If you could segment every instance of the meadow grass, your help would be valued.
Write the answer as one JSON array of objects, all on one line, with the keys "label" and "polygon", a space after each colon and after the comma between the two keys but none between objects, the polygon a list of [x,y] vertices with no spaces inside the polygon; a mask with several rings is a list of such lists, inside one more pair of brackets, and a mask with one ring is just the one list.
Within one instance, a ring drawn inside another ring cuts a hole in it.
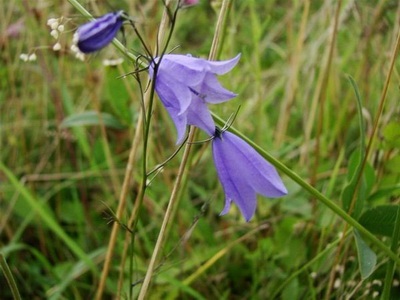
[{"label": "meadow grass", "polygon": [[[119,77],[135,70],[135,66],[126,56],[127,50],[133,55],[144,52],[134,32],[129,26],[117,45],[111,45],[80,62],[70,50],[73,32],[88,19],[73,4],[79,3],[95,17],[121,8],[133,17],[144,40],[153,50],[165,14],[162,1],[10,1],[2,3],[0,14],[0,259],[0,299],[137,299],[142,288],[142,297],[149,299],[397,299],[400,295],[398,244],[400,228],[398,211],[400,170],[399,63],[397,56],[399,44],[400,4],[390,0],[376,1],[205,1],[179,12],[168,50],[201,57],[224,60],[242,54],[238,67],[219,78],[225,87],[239,94],[237,98],[221,105],[210,105],[220,126],[241,106],[231,129],[250,143],[279,170],[289,194],[279,199],[259,198],[255,217],[247,224],[235,206],[227,215],[220,216],[224,195],[214,167],[209,143],[186,144],[165,166],[148,177],[142,175],[163,162],[177,150],[175,128],[164,108],[156,99],[148,117],[152,119],[144,149],[142,110],[150,98],[146,72],[141,73],[142,90],[132,76]],[[62,17],[66,29],[59,37],[61,51],[52,50],[56,41],[50,34],[47,19]],[[123,63],[114,67],[103,65],[103,59],[125,58]],[[199,141],[208,138],[203,133],[191,131],[190,140]],[[26,62],[20,59],[22,53],[36,54],[37,60]],[[216,23],[222,11],[226,15],[224,23]],[[158,238],[162,225],[165,230],[159,243]],[[163,26],[167,35],[170,27],[167,21]],[[171,217],[163,221],[168,207]]]}]

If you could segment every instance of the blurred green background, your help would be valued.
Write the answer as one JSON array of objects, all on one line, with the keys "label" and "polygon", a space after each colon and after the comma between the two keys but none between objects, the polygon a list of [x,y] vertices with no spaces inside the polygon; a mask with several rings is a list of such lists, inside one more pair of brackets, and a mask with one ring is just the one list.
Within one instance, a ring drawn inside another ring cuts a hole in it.
[{"label": "blurred green background", "polygon": [[[86,20],[65,0],[51,1],[0,0],[0,142],[2,169],[0,173],[0,250],[6,259],[23,299],[91,299],[95,294],[111,229],[110,218],[116,209],[132,139],[140,112],[141,92],[132,76],[118,77],[135,69],[128,60],[116,66],[106,66],[103,61],[123,57],[112,45],[80,62],[70,50],[74,30]],[[225,105],[210,106],[211,110],[226,119],[241,106],[234,125],[263,148],[279,159],[329,198],[341,205],[341,195],[352,174],[352,156],[360,147],[360,131],[356,95],[348,77],[353,77],[359,89],[367,143],[376,118],[393,48],[399,31],[400,7],[398,1],[341,1],[335,44],[330,48],[337,1],[276,1],[251,0],[232,2],[218,55],[218,59],[228,59],[242,53],[241,60],[235,70],[219,78],[225,87],[240,95]],[[187,182],[149,295],[153,299],[321,299],[329,293],[331,299],[370,299],[375,292],[381,292],[387,259],[378,252],[378,267],[370,278],[362,280],[358,269],[355,246],[352,239],[345,239],[341,252],[325,251],[343,230],[344,222],[283,174],[289,194],[281,199],[259,199],[256,216],[247,224],[235,207],[225,216],[218,216],[224,205],[224,196],[213,165],[209,147],[194,144],[195,152]],[[115,298],[120,273],[125,275],[122,299],[128,299],[130,284],[142,280],[156,240],[180,161],[180,153],[153,179],[146,193],[134,245],[125,264],[120,263],[126,237],[124,230],[120,232],[107,283],[104,299]],[[369,161],[363,210],[382,204],[398,204],[400,167],[399,64],[397,59]],[[176,53],[189,53],[206,59],[208,55],[221,2],[200,0],[200,4],[180,11],[170,48]],[[138,28],[149,45],[153,46],[163,9],[162,1],[85,1],[81,2],[95,17],[114,10],[123,9],[136,20]],[[156,166],[175,151],[176,132],[163,107],[157,101],[152,125],[149,154],[149,166]],[[124,222],[129,219],[141,177],[140,167],[141,153],[137,154]],[[143,51],[132,29],[128,25],[120,38],[133,53]],[[46,20],[60,17],[65,29],[56,40],[52,35]],[[11,299],[11,291],[0,271],[0,299]],[[37,60],[25,61],[20,56],[34,54]],[[62,46],[59,51],[52,50],[57,41]],[[333,285],[328,284],[331,273],[336,278]],[[316,257],[315,262],[306,268],[301,268]],[[399,284],[397,272],[392,285]],[[128,276],[130,267],[134,270],[132,279]],[[104,112],[101,124],[97,115]],[[134,285],[133,296],[140,287]]]}]

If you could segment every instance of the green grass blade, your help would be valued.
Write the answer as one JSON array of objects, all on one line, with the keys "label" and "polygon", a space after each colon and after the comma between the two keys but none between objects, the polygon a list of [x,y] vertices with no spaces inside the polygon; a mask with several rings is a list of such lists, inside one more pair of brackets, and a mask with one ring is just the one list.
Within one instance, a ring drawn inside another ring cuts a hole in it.
[{"label": "green grass blade", "polygon": [[93,262],[87,255],[67,234],[57,222],[40,203],[30,192],[14,175],[0,160],[0,170],[3,172],[14,187],[22,196],[22,197],[38,215],[41,219],[65,244],[78,258],[86,263],[94,272],[95,266]]},{"label": "green grass blade", "polygon": [[21,298],[19,291],[11,271],[5,259],[4,255],[0,252],[0,266],[4,273],[6,279],[9,285],[13,295],[14,300],[20,300]]}]

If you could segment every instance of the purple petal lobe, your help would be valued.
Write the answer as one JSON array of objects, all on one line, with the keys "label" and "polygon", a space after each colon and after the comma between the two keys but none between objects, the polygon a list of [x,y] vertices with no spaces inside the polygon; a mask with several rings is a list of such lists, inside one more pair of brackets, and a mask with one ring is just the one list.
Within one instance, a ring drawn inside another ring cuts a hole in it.
[{"label": "purple petal lobe", "polygon": [[99,18],[87,23],[83,25],[78,28],[77,33],[78,38],[77,45],[81,52],[85,53],[89,53],[100,50],[104,47],[109,44],[116,35],[120,29],[123,23],[123,16],[122,18],[123,11],[119,11],[117,12],[109,13]]},{"label": "purple petal lobe", "polygon": [[229,100],[237,96],[238,95],[222,87],[215,76],[212,74],[207,74],[203,83],[201,90],[201,94],[205,95],[205,101],[209,103],[215,104],[224,102]]},{"label": "purple petal lobe", "polygon": [[189,125],[193,125],[201,129],[206,132],[210,136],[212,136],[215,130],[215,124],[213,120],[206,104],[203,99],[199,98],[200,97],[195,97],[192,102],[187,112],[187,121]]},{"label": "purple petal lobe", "polygon": [[184,113],[188,108],[191,103],[192,93],[185,85],[181,84],[175,82],[164,73],[162,73],[157,75],[156,86],[156,91],[160,98],[164,106],[170,106],[176,108],[180,114]]},{"label": "purple petal lobe", "polygon": [[267,161],[255,150],[243,140],[237,136],[229,132],[224,132],[224,141],[229,145],[230,149],[235,149],[234,153],[237,155],[236,159],[240,158],[244,161],[242,165],[246,166],[243,171],[247,178],[251,178],[250,183],[256,192],[271,198],[284,196],[288,193],[279,175],[274,166],[273,166]]},{"label": "purple petal lobe", "polygon": [[236,204],[247,221],[249,221],[254,214],[256,207],[256,195],[260,194],[267,197],[279,197],[285,195],[287,192],[275,168],[269,163],[257,152],[253,148],[240,138],[233,134],[228,132],[223,132],[220,137],[216,136],[213,140],[213,156],[218,176],[224,190],[226,203],[222,214],[227,213],[232,201]]},{"label": "purple petal lobe", "polygon": [[241,56],[241,54],[238,54],[237,56],[229,60],[221,61],[210,61],[208,62],[210,70],[210,72],[215,74],[220,75],[224,74],[230,71],[238,62]]},{"label": "purple petal lobe", "polygon": [[179,144],[183,142],[185,135],[187,123],[187,113],[181,114],[178,113],[180,112],[173,107],[167,106],[165,107],[174,123],[175,127],[177,131],[177,140],[176,144]]}]

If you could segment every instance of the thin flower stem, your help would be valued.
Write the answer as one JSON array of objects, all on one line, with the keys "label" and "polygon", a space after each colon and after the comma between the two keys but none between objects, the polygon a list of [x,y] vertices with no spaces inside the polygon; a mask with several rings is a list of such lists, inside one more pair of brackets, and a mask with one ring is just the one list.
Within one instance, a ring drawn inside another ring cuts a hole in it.
[{"label": "thin flower stem", "polygon": [[[131,149],[130,149],[128,161],[126,167],[124,179],[122,187],[119,198],[117,210],[115,214],[116,219],[120,220],[126,205],[127,196],[131,187],[131,181],[134,162],[136,155],[141,135],[140,133],[142,129],[142,114],[139,115],[138,125],[136,129],[134,138],[132,140]],[[97,290],[95,300],[101,300],[105,286],[105,284],[108,274],[115,246],[117,234],[120,227],[119,222],[114,222],[113,225],[107,249],[105,260],[103,264],[103,268]]]},{"label": "thin flower stem", "polygon": [[[143,149],[147,150],[147,142],[150,125],[149,118],[151,114],[152,99],[154,98],[154,90],[152,87],[149,98],[146,98],[144,106],[149,106],[147,119],[146,121],[145,111],[143,108],[143,114],[140,114],[137,126],[130,151],[124,179],[115,216],[117,220],[120,220],[126,205],[127,196],[130,189],[130,184],[134,162],[136,155],[142,130],[145,137]],[[115,246],[117,234],[120,227],[119,222],[114,222],[112,229],[105,259],[98,287],[96,293],[95,299],[100,300],[102,298],[109,269]],[[144,66],[143,62],[139,60],[139,58],[128,52],[124,45],[114,38],[113,43],[121,53],[126,56],[134,62],[138,63],[142,66]],[[146,159],[144,156],[143,162],[143,167],[144,169],[143,174],[142,187],[139,191],[138,199],[139,207],[143,199],[147,177],[146,174]],[[68,0],[81,14],[92,20],[95,18],[76,0]],[[137,216],[139,209],[136,209],[134,215]],[[136,225],[136,220],[132,229],[133,233]],[[143,152],[146,157],[146,151]]]},{"label": "thin flower stem", "polygon": [[[179,199],[180,198],[176,196],[179,194],[180,186],[183,177],[185,173],[186,164],[190,153],[191,145],[190,143],[186,143],[185,149],[178,173],[174,185],[163,221],[162,225],[160,229],[156,244],[154,248],[152,256],[147,269],[146,275],[143,282],[138,298],[140,300],[145,299],[153,274],[156,263],[157,257],[160,250],[164,241],[166,229],[168,224],[171,219],[171,216],[175,206]],[[191,130],[189,137],[189,141],[193,140],[196,130]]]},{"label": "thin flower stem", "polygon": [[[120,220],[126,205],[127,196],[130,189],[130,183],[132,175],[132,171],[139,143],[138,142],[142,128],[142,115],[140,115],[134,138],[133,138],[130,152],[121,191],[120,193],[117,210],[115,216],[116,220]],[[95,299],[101,300],[105,286],[105,283],[107,278],[115,246],[117,234],[120,227],[119,222],[114,222],[112,229],[105,259]],[[118,40],[114,39],[113,43],[123,54],[127,56],[133,61],[138,62],[137,57],[130,53],[128,53],[126,49]],[[93,18],[90,13],[75,0],[69,0],[70,3],[82,14],[92,20]]]},{"label": "thin flower stem", "polygon": [[[167,229],[169,224],[172,220],[176,206],[179,202],[180,197],[179,196],[181,187],[181,183],[186,174],[186,167],[191,151],[191,147],[196,135],[197,129],[191,126],[188,142],[186,144],[183,156],[169,201],[167,209],[159,233],[145,277],[139,294],[138,299],[142,300],[146,297],[154,271],[155,266],[158,258],[159,253],[167,236]],[[216,58],[218,48],[220,39],[220,35],[223,31],[224,22],[229,6],[231,0],[223,0],[217,23],[212,45],[211,48],[209,58],[211,60]]]},{"label": "thin flower stem", "polygon": [[[144,124],[143,143],[143,147],[142,170],[142,177],[141,186],[137,198],[135,202],[135,207],[134,212],[131,217],[132,222],[132,226],[128,225],[133,233],[132,240],[132,249],[135,240],[135,236],[136,229],[138,222],[138,218],[143,202],[147,186],[147,177],[148,179],[147,170],[148,146],[149,140],[149,136],[151,125],[151,119],[154,100],[155,90],[155,80],[152,80],[151,84],[150,93],[149,99],[147,107],[147,118],[146,115],[146,111],[143,111],[143,119],[146,119],[148,121]],[[154,71],[154,79],[157,75],[157,66],[155,66]],[[130,288],[130,299],[132,299],[132,288]],[[130,273],[134,273],[133,272],[132,268]],[[133,274],[130,274],[132,278]]]},{"label": "thin flower stem", "polygon": [[[363,236],[369,240],[384,253],[398,264],[400,263],[400,258],[394,253],[382,242],[353,218],[349,215],[333,201],[329,199],[316,189],[304,180],[296,173],[280,161],[267,152],[236,129],[230,126],[230,131],[242,138],[254,148],[267,160],[279,170],[284,173],[304,189],[330,209],[347,223],[360,232]],[[226,122],[214,114],[212,114],[217,124],[221,126]]]}]

